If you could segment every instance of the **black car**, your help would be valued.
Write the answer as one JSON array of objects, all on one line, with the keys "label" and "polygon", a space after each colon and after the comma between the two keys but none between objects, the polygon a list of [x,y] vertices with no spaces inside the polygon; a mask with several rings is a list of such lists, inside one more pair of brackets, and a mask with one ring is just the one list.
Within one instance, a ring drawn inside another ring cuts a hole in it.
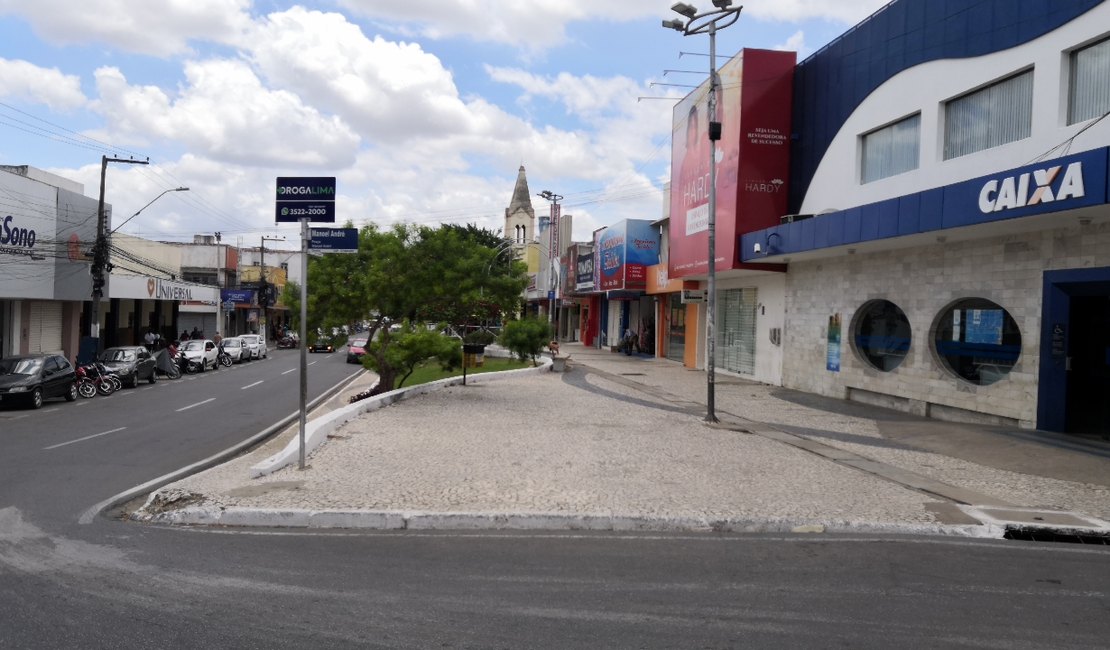
[{"label": "black car", "polygon": [[41,408],[45,398],[63,397],[68,401],[73,401],[77,398],[76,375],[74,367],[64,356],[52,354],[35,354],[9,357],[0,360],[0,405],[6,405],[10,403],[21,403],[36,409]]},{"label": "black car", "polygon": [[157,382],[156,361],[152,354],[143,346],[124,346],[105,349],[99,356],[99,361],[111,371],[115,373],[125,386],[135,387],[140,380],[145,380],[152,384]]},{"label": "black car", "polygon": [[335,346],[331,341],[320,339],[322,340],[318,340],[309,347],[308,351],[313,353],[318,352],[325,352],[330,353],[335,351]]}]

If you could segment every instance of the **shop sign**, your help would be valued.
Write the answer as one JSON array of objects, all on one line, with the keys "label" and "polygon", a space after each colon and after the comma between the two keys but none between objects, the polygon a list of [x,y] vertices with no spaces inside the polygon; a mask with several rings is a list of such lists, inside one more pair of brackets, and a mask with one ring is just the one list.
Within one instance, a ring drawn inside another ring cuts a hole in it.
[{"label": "shop sign", "polygon": [[705,290],[684,289],[681,292],[681,304],[689,304],[704,303],[706,294]]},{"label": "shop sign", "polygon": [[297,222],[304,220],[311,222],[326,222],[333,223],[335,219],[335,205],[336,183],[335,177],[278,177],[276,187],[275,222]]},{"label": "shop sign", "polygon": [[221,301],[235,303],[252,303],[254,296],[254,289],[221,289]]}]

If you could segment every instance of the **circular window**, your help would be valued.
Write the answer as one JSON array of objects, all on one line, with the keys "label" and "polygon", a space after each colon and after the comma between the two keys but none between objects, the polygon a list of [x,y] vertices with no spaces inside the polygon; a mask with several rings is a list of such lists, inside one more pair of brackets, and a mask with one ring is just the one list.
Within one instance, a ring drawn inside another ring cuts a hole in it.
[{"label": "circular window", "polygon": [[871,366],[881,371],[892,371],[900,365],[908,353],[911,341],[911,327],[906,315],[898,306],[888,300],[874,300],[864,304],[857,312],[852,329],[854,346],[861,357]]},{"label": "circular window", "polygon": [[1021,349],[1021,335],[1016,322],[1005,309],[986,299],[973,298],[958,301],[941,314],[936,326],[934,342],[936,352],[942,364],[952,373],[970,382],[981,385],[993,384],[1006,376],[1017,362]]}]

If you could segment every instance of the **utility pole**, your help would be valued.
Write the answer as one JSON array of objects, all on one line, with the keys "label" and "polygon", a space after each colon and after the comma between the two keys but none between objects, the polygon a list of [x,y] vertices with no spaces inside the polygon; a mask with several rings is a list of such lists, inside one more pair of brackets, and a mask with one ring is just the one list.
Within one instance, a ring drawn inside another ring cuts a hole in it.
[{"label": "utility pole", "polygon": [[149,160],[145,161],[131,159],[109,158],[105,154],[102,158],[102,166],[97,218],[97,234],[93,249],[93,262],[91,270],[93,279],[92,302],[92,312],[90,322],[90,336],[96,339],[97,352],[100,352],[100,302],[103,295],[103,288],[105,284],[105,272],[112,270],[108,259],[109,255],[109,248],[106,235],[107,227],[105,211],[105,185],[107,164],[111,162],[127,164],[149,164]]},{"label": "utility pole", "polygon": [[268,324],[267,317],[267,313],[269,305],[269,294],[266,276],[266,269],[264,261],[265,249],[265,241],[285,241],[285,237],[270,237],[262,236],[260,248],[260,266],[259,303],[262,310],[262,316],[260,324],[260,332],[264,337],[266,333],[265,328]]}]

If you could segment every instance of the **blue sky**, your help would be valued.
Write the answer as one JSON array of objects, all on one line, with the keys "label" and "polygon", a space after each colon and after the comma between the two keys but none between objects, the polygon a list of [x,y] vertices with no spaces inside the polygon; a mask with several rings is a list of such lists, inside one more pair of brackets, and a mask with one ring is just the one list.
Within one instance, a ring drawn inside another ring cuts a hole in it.
[{"label": "blue sky", "polygon": [[[0,164],[28,164],[82,182],[89,197],[98,194],[101,155],[150,158],[150,165],[111,165],[105,190],[119,223],[166,189],[187,185],[191,191],[166,194],[129,223],[123,232],[167,240],[191,240],[193,234],[221,231],[227,241],[257,246],[259,235],[280,232],[294,241],[297,227],[273,224],[273,193],[275,176],[336,176],[338,219],[361,223],[472,223],[499,230],[520,164],[525,165],[532,194],[548,189],[564,196],[564,214],[574,214],[574,239],[587,240],[594,229],[626,218],[657,219],[662,213],[662,185],[668,179],[672,100],[644,97],[682,97],[689,89],[651,84],[699,84],[706,78],[708,37],[684,37],[659,25],[673,16],[670,1],[612,0],[602,3],[579,0],[325,0],[295,4],[273,0],[36,0],[0,0]],[[749,0],[739,22],[718,34],[718,54],[728,56],[745,47],[796,50],[801,60],[885,4],[885,0]],[[534,197],[537,213],[547,213],[544,200]]]}]

